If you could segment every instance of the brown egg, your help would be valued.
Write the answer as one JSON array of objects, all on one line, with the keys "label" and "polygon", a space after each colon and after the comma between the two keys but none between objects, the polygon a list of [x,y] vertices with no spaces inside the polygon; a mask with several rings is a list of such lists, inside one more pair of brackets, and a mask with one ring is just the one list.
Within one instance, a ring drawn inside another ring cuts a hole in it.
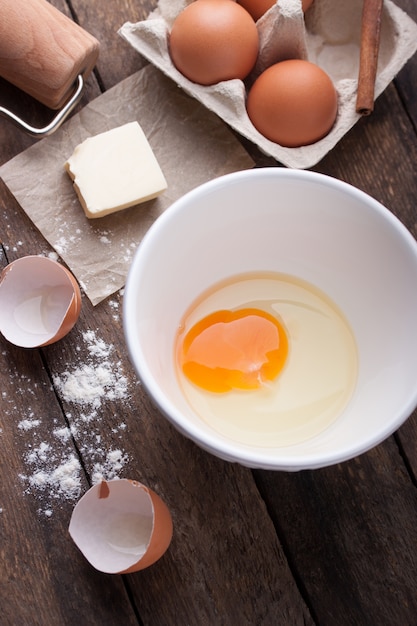
[{"label": "brown egg", "polygon": [[[251,15],[256,22],[259,19],[276,3],[276,0],[238,0],[238,4],[245,8]],[[304,12],[309,8],[313,1],[314,0],[302,0],[302,8]]]},{"label": "brown egg", "polygon": [[259,47],[259,40],[255,22],[245,9],[231,0],[196,0],[182,11],[173,23],[169,38],[169,48],[172,61],[176,68],[189,80],[204,85],[210,85],[229,79],[244,79],[251,71],[256,61]]},{"label": "brown egg", "polygon": [[325,136],[333,127],[337,113],[337,93],[330,77],[318,66],[308,61],[292,59],[280,62],[266,69],[257,79],[248,93],[247,102],[247,113],[255,128],[269,140],[286,147],[297,147],[314,143]]}]

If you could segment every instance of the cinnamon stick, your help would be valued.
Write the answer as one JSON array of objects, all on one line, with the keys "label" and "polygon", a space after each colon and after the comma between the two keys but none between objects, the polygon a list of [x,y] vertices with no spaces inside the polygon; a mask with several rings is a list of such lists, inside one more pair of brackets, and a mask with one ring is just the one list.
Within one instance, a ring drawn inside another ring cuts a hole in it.
[{"label": "cinnamon stick", "polygon": [[373,111],[374,105],[374,91],[378,59],[380,39],[381,20],[383,4],[383,0],[364,0],[362,14],[360,54],[360,62],[358,80],[358,87],[356,105],[356,112],[362,115],[368,115]]}]

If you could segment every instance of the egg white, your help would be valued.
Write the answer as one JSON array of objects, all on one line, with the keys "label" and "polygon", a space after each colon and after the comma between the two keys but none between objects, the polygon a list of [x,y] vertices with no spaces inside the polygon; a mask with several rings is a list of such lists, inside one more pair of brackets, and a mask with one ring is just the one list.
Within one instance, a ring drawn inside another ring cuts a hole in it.
[{"label": "egg white", "polygon": [[201,296],[185,315],[181,329],[185,333],[198,321],[210,313],[223,309],[233,310],[239,308],[253,307],[267,311],[278,317],[286,330],[289,342],[289,351],[287,361],[282,372],[274,381],[265,383],[258,390],[236,390],[225,393],[212,393],[199,388],[188,380],[177,365],[178,377],[184,393],[193,410],[208,424],[224,436],[244,444],[271,447],[292,445],[317,435],[339,417],[351,397],[356,383],[358,367],[358,354],[354,335],[342,312],[327,296],[310,284],[291,276],[269,273],[238,276],[221,284]]}]

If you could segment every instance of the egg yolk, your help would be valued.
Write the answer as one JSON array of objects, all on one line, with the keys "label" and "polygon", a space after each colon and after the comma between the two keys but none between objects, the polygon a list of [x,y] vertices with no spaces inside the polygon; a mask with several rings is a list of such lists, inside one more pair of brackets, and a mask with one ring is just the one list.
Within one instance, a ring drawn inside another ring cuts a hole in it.
[{"label": "egg yolk", "polygon": [[283,368],[288,354],[288,339],[282,326],[276,318],[264,311],[253,308],[246,308],[235,311],[223,310],[212,313],[195,324],[184,337],[180,351],[180,366],[186,377],[196,385],[208,391],[221,393],[236,389],[250,390],[260,388],[265,382],[274,380]]}]

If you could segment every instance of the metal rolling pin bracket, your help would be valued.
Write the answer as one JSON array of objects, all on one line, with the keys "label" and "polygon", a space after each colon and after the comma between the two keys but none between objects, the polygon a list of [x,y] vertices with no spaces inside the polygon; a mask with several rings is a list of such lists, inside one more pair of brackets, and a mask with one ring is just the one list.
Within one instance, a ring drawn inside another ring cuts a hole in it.
[{"label": "metal rolling pin bracket", "polygon": [[41,138],[51,134],[56,131],[70,114],[81,99],[84,83],[82,75],[80,74],[77,79],[74,93],[63,107],[46,126],[39,128],[31,125],[20,117],[15,114],[11,111],[4,107],[0,106],[0,115],[6,118],[19,128],[24,131],[29,135],[37,138]]}]

